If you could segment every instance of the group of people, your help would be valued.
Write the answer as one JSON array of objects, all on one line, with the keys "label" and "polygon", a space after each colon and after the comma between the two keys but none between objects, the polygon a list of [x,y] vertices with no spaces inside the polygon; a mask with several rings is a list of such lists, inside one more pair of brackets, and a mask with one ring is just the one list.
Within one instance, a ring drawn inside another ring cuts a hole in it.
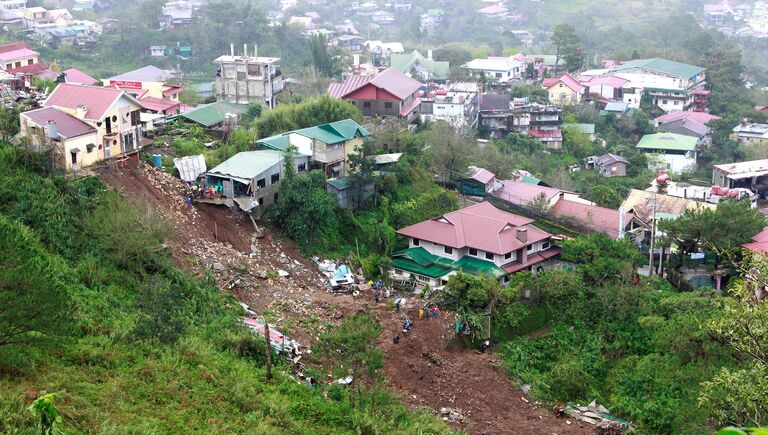
[{"label": "group of people", "polygon": [[[428,320],[431,315],[434,319],[438,319],[441,311],[436,303],[431,310],[427,305],[419,308],[419,320]],[[402,334],[404,338],[411,330],[414,323],[407,316],[402,326]],[[398,298],[395,302],[396,309],[399,313],[403,298]],[[393,338],[393,343],[398,344],[401,339],[401,334],[397,333]]]}]

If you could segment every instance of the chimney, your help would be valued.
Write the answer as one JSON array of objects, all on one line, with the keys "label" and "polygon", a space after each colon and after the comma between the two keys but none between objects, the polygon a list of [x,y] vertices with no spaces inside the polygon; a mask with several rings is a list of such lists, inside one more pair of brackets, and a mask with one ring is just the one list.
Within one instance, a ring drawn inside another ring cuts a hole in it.
[{"label": "chimney", "polygon": [[78,105],[76,108],[76,114],[75,112],[76,117],[80,119],[84,119],[86,115],[88,110],[86,106],[84,105]]},{"label": "chimney", "polygon": [[257,44],[253,44],[254,53],[254,57],[258,57]]},{"label": "chimney", "polygon": [[246,45],[244,42],[243,47],[243,57],[246,58],[248,57],[247,43]]},{"label": "chimney", "polygon": [[234,44],[232,43],[230,44],[230,48],[231,56],[233,57],[235,56],[234,49]]},{"label": "chimney", "polygon": [[527,233],[527,229],[525,228],[517,228],[516,231],[516,237],[520,242],[524,243],[524,244],[528,242]]},{"label": "chimney", "polygon": [[427,57],[430,61],[431,59],[432,61],[433,51],[432,49],[428,49],[427,52]]},{"label": "chimney", "polygon": [[360,62],[360,54],[356,54],[358,53],[354,54],[353,55],[353,66],[359,66]]},{"label": "chimney", "polygon": [[741,124],[744,128],[747,124],[748,122],[748,119],[746,118],[742,118],[741,123]]}]

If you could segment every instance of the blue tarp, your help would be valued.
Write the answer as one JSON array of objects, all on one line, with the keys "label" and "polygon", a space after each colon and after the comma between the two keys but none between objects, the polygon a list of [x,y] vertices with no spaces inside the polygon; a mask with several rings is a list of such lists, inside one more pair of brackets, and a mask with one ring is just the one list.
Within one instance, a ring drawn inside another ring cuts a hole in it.
[{"label": "blue tarp", "polygon": [[344,264],[341,264],[336,270],[333,277],[334,280],[341,280],[345,279],[346,276],[352,273],[348,266]]}]

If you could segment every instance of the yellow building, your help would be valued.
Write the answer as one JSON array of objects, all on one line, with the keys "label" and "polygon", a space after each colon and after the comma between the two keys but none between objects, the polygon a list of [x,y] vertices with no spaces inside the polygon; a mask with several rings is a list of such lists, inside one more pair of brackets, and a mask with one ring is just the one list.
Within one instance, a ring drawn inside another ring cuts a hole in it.
[{"label": "yellow building", "polygon": [[566,73],[558,78],[548,78],[543,80],[543,87],[547,90],[549,102],[553,104],[562,106],[580,104],[583,99],[585,87],[578,82],[574,77]]},{"label": "yellow building", "polygon": [[138,153],[141,136],[140,114],[141,104],[122,90],[113,88],[68,84],[59,84],[44,103],[42,108],[20,114],[20,137],[25,137],[33,150],[43,152],[54,149],[58,156],[59,166],[67,170],[76,170],[107,159]]},{"label": "yellow building", "polygon": [[178,101],[182,88],[180,85],[171,83],[173,75],[170,71],[161,69],[153,66],[146,66],[136,70],[106,79],[102,80],[104,86],[110,86],[119,88],[135,96],[139,99],[150,97]]}]

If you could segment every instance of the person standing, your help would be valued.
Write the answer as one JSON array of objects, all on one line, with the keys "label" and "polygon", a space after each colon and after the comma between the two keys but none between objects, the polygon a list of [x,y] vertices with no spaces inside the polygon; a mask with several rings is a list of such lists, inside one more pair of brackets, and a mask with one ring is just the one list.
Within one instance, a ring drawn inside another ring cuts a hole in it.
[{"label": "person standing", "polygon": [[436,303],[433,309],[432,308],[432,313],[434,318],[437,319],[439,318],[440,311],[437,304]]},{"label": "person standing", "polygon": [[425,314],[424,309],[423,307],[420,307],[419,312],[419,318],[420,320],[424,320],[425,316],[423,315]]}]

